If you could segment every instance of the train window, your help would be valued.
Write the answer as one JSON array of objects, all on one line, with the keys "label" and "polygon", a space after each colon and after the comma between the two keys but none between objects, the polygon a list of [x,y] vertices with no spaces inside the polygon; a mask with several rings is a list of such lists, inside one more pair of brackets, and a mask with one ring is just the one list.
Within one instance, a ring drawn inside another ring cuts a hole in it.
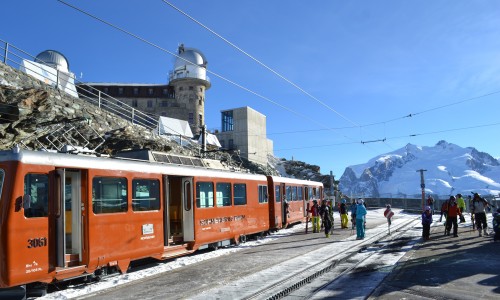
[{"label": "train window", "polygon": [[281,202],[281,190],[279,185],[276,185],[275,188],[275,201],[278,202],[276,203]]},{"label": "train window", "polygon": [[247,203],[246,188],[246,184],[234,184],[233,188],[234,190],[234,205],[246,205]]},{"label": "train window", "polygon": [[196,204],[198,208],[214,207],[214,200],[213,183],[211,182],[197,182],[196,185]]},{"label": "train window", "polygon": [[24,180],[24,194],[29,196],[29,203],[24,205],[24,213],[25,217],[29,218],[38,217],[44,217],[48,216],[48,175],[44,174],[26,174]]},{"label": "train window", "polygon": [[145,211],[160,210],[160,196],[159,181],[154,179],[134,179],[132,182],[133,193],[132,198],[132,205],[133,211]]},{"label": "train window", "polygon": [[297,201],[298,200],[297,195],[297,188],[298,187],[294,186],[292,188],[292,197],[293,201]]},{"label": "train window", "polygon": [[218,207],[223,206],[231,206],[231,184],[229,183],[217,183],[216,186],[216,193],[217,205]]},{"label": "train window", "polygon": [[259,199],[259,203],[268,203],[268,199],[267,186],[263,185],[259,185],[258,187]]},{"label": "train window", "polygon": [[314,199],[313,194],[313,188],[310,187],[308,188],[309,192],[309,200],[313,200]]},{"label": "train window", "polygon": [[299,200],[303,200],[304,199],[303,194],[303,187],[298,187],[297,194]]},{"label": "train window", "polygon": [[94,214],[111,213],[126,212],[128,208],[127,201],[128,197],[127,192],[127,178],[98,177],[94,177],[92,187],[92,205]]},{"label": "train window", "polygon": [[286,199],[287,201],[291,201],[292,199],[292,193],[291,186],[286,186]]}]

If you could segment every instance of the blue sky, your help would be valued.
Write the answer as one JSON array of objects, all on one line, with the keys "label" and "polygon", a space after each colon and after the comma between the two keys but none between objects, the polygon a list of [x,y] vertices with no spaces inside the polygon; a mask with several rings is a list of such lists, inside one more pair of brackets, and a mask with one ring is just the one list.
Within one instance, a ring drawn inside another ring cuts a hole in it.
[{"label": "blue sky", "polygon": [[[274,142],[275,156],[318,164],[325,175],[331,171],[339,178],[347,166],[364,163],[374,156],[401,148],[410,143],[422,146],[432,146],[442,139],[465,147],[473,147],[500,158],[499,130],[500,126],[500,5],[498,1],[449,0],[443,1],[295,1],[254,1],[194,1],[166,0],[239,47],[288,80],[281,78],[160,0],[137,1],[86,1],[64,0],[174,53],[180,43],[201,50],[207,58],[209,70],[253,92],[249,92],[209,73],[212,84],[206,95],[205,120],[209,129],[220,128],[220,110],[249,106],[267,116],[267,134]],[[71,71],[86,82],[166,83],[174,62],[174,57],[91,18],[55,0],[11,0],[2,2],[2,22],[0,38],[34,55],[48,49],[59,50],[69,59]]]}]

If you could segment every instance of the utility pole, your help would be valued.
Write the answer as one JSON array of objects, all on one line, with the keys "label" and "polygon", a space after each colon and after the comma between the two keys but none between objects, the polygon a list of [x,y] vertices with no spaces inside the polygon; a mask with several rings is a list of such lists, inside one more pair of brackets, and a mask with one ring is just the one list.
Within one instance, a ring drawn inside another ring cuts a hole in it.
[{"label": "utility pole", "polygon": [[419,172],[420,172],[421,181],[421,185],[422,195],[422,210],[424,210],[425,204],[425,187],[424,178],[424,174],[423,172],[428,170],[422,169],[416,171]]},{"label": "utility pole", "polygon": [[335,193],[335,189],[336,190],[334,186],[335,182],[333,173],[334,172],[330,171],[330,194],[332,195],[333,199],[332,205],[333,204],[335,204],[336,197]]}]

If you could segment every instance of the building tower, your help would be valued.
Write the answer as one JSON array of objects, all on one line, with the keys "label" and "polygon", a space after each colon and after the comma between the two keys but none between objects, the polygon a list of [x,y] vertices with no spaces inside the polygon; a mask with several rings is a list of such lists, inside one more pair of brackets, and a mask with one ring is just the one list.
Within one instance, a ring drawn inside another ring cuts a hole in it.
[{"label": "building tower", "polygon": [[173,86],[175,95],[175,100],[180,107],[177,108],[169,107],[172,117],[183,120],[187,120],[190,125],[192,132],[196,135],[201,132],[201,127],[205,125],[204,115],[205,91],[212,86],[206,73],[207,60],[200,50],[192,48],[186,48],[182,43],[178,48],[178,56],[175,61],[174,68],[169,77],[169,85]]}]

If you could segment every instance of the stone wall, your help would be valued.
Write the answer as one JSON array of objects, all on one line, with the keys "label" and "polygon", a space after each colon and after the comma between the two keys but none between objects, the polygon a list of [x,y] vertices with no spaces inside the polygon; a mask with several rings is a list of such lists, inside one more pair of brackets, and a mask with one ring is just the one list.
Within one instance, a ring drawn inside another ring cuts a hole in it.
[{"label": "stone wall", "polygon": [[[147,148],[154,150],[167,152],[172,150],[176,145],[156,135],[152,131],[140,126],[131,123],[84,100],[72,97],[18,70],[4,64],[0,62],[0,149],[10,149],[16,144],[26,145],[30,148],[37,148],[36,139],[42,140],[49,133],[62,124],[70,124],[77,128],[83,137],[73,133],[74,138],[85,144],[89,141],[88,148],[93,149],[102,143],[102,139],[106,138],[104,144],[95,150],[98,152],[111,153],[117,150],[140,148]],[[176,153],[190,155],[192,151],[183,147],[177,147]]]}]

